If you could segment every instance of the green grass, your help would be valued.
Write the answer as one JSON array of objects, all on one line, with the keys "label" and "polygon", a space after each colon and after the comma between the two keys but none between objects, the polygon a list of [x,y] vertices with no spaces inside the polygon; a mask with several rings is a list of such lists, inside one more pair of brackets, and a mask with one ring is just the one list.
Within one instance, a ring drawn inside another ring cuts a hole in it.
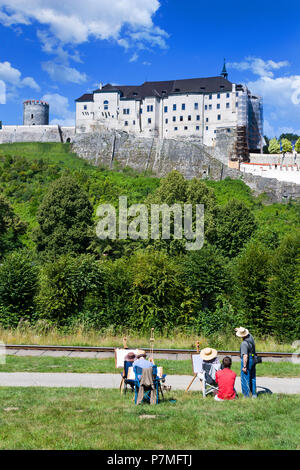
[{"label": "green grass", "polygon": [[[121,397],[118,390],[71,389],[15,388],[0,388],[0,449],[51,449],[55,450],[120,449],[136,450],[145,449],[159,450],[170,449],[242,449],[261,450],[300,449],[300,396],[262,395],[256,400],[247,400],[241,399],[229,402],[217,403],[210,397],[203,399],[199,393],[190,393],[176,392],[169,394],[169,398],[176,398],[176,403],[171,403],[167,400],[156,406],[145,405],[135,406],[131,398],[131,394]],[[142,415],[155,416],[155,419],[147,419]]]},{"label": "green grass", "polygon": [[[6,356],[6,364],[0,365],[0,372],[52,372],[87,373],[118,373],[122,371],[115,368],[114,358],[102,359],[79,358],[57,357],[30,357]],[[271,362],[264,362],[256,367],[257,376],[280,377],[300,377],[300,364],[295,364],[288,362],[281,362],[277,363]],[[156,359],[156,364],[164,368],[164,373],[171,375],[192,375],[192,369],[191,360],[170,360]],[[234,361],[232,368],[239,376],[240,372],[240,364]]]}]

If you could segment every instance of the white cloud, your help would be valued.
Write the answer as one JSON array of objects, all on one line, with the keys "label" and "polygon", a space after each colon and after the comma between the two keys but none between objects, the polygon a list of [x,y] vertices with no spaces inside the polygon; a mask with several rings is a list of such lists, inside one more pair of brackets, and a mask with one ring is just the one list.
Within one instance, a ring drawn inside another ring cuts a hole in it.
[{"label": "white cloud", "polygon": [[6,104],[6,85],[4,81],[2,80],[0,80],[0,104]]},{"label": "white cloud", "polygon": [[136,62],[138,58],[139,57],[137,53],[134,53],[130,59],[129,58],[129,62],[133,63],[131,62]]},{"label": "white cloud", "polygon": [[49,103],[50,107],[50,114],[55,116],[50,123],[53,124],[58,124],[68,126],[75,126],[75,113],[69,109],[69,102],[68,98],[57,93],[47,93],[41,99]]},{"label": "white cloud", "polygon": [[281,68],[289,65],[289,61],[282,61],[276,62],[272,60],[268,60],[266,61],[260,58],[254,57],[247,57],[244,61],[240,62],[228,63],[226,67],[236,69],[242,71],[246,70],[250,70],[253,74],[258,75],[264,77],[273,77],[274,75],[273,70],[277,70]]},{"label": "white cloud", "polygon": [[[48,28],[51,35],[64,44],[80,44],[94,38],[103,40],[113,39],[123,46],[128,48],[128,38],[139,42],[140,45],[146,42],[154,46],[165,47],[165,40],[167,33],[154,25],[152,18],[159,8],[161,3],[157,0],[84,0],[63,0],[0,0],[0,22],[7,26],[22,24],[26,25],[36,22]],[[127,38],[125,30],[133,32]]]},{"label": "white cloud", "polygon": [[70,67],[66,65],[57,63],[52,61],[42,63],[42,67],[49,75],[52,80],[62,82],[64,83],[69,82],[79,84],[83,83],[87,81],[87,75],[78,71],[77,69]]},{"label": "white cloud", "polygon": [[22,75],[20,71],[12,66],[10,62],[5,61],[5,62],[0,63],[0,79],[4,81],[8,85],[18,88],[27,87],[40,91],[40,87],[32,77],[28,77],[22,78]]}]

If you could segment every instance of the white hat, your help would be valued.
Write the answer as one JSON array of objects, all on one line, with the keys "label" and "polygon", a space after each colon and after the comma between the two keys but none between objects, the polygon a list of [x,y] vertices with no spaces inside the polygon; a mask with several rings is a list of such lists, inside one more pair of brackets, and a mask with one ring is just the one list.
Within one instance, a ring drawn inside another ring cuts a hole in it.
[{"label": "white hat", "polygon": [[237,328],[235,328],[236,334],[236,336],[241,337],[245,337],[249,335],[249,333],[248,329],[241,327]]},{"label": "white hat", "polygon": [[217,350],[210,348],[204,348],[204,349],[200,351],[200,357],[204,360],[208,361],[213,359],[217,357]]}]

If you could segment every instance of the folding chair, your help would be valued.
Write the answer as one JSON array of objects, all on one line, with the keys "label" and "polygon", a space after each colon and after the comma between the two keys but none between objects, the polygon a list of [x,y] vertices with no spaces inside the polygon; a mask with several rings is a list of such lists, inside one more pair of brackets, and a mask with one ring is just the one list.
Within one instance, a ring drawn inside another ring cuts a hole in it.
[{"label": "folding chair", "polygon": [[[135,394],[135,404],[137,404],[138,394],[140,386],[140,382],[143,372],[143,368],[137,367],[139,366],[134,366],[133,369],[135,376],[134,386]],[[157,375],[157,366],[153,364],[152,368],[153,382],[156,392],[156,404],[158,404],[159,398],[159,388],[160,380],[158,376]],[[150,398],[151,390],[152,390],[150,387],[144,391],[143,401],[150,403]]]},{"label": "folding chair", "polygon": [[134,391],[134,387],[135,381],[132,379],[128,379],[128,372],[130,367],[132,367],[133,363],[129,361],[124,361],[124,368],[121,374],[122,378],[122,380],[120,386],[121,393],[127,393],[127,387],[128,385],[131,387],[132,391]]},{"label": "folding chair", "polygon": [[[203,398],[205,398],[209,393],[213,393],[214,391],[218,391],[218,387],[217,384],[214,384],[214,381],[210,374],[211,372],[211,368],[214,366],[211,364],[207,364],[204,362],[202,362],[202,371],[197,374],[202,384],[202,390]],[[209,376],[210,380],[207,380],[207,375]]]}]

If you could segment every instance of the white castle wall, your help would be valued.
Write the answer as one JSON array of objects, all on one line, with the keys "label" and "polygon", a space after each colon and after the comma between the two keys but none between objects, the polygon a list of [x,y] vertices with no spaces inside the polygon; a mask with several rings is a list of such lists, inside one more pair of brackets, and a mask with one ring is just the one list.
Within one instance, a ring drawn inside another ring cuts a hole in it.
[{"label": "white castle wall", "polygon": [[75,127],[61,127],[57,125],[37,126],[8,126],[4,125],[0,131],[0,143],[30,142],[66,142],[69,138],[71,143],[75,134]]}]

